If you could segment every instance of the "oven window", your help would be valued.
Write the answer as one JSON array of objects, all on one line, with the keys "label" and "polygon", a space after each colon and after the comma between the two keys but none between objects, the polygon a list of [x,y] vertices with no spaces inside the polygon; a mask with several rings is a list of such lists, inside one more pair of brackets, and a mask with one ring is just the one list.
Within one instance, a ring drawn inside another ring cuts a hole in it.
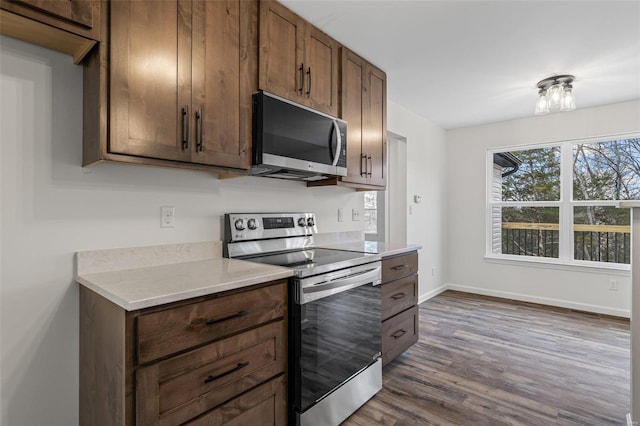
[{"label": "oven window", "polygon": [[380,287],[368,284],[302,305],[294,305],[294,333],[298,333],[292,341],[296,347],[299,358],[294,363],[297,390],[295,394],[296,406],[300,411],[304,411],[328,393],[355,374],[375,361],[381,350],[381,334]]}]

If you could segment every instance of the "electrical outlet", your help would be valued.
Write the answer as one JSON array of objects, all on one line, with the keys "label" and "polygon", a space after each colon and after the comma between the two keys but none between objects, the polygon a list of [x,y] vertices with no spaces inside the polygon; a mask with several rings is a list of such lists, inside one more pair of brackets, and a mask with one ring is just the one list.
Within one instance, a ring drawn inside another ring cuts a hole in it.
[{"label": "electrical outlet", "polygon": [[338,208],[337,214],[338,220],[338,222],[343,222],[344,220],[344,209],[342,208]]},{"label": "electrical outlet", "polygon": [[609,281],[609,290],[614,291],[618,291],[618,284],[617,280],[612,279],[610,280]]},{"label": "electrical outlet", "polygon": [[357,209],[352,209],[352,221],[360,221],[360,211]]},{"label": "electrical outlet", "polygon": [[162,206],[161,209],[161,225],[160,223],[161,228],[174,228],[175,224],[175,208],[172,206]]}]

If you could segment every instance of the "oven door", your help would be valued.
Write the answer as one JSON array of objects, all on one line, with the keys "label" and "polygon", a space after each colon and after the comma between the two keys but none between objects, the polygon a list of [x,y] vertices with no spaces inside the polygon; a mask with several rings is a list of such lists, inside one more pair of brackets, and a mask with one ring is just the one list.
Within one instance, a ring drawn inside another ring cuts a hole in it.
[{"label": "oven door", "polygon": [[304,279],[292,280],[293,291],[292,320],[290,325],[293,336],[290,340],[293,370],[292,374],[291,401],[295,412],[303,413],[339,386],[376,361],[381,355],[381,294],[380,290],[381,274],[380,262],[372,263]]}]

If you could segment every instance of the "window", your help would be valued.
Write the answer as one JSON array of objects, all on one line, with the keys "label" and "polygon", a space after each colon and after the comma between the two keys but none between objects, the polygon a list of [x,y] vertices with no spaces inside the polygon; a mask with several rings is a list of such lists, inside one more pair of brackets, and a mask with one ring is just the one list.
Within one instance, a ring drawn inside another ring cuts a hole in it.
[{"label": "window", "polygon": [[593,265],[630,264],[630,211],[616,207],[617,200],[640,200],[640,136],[592,140],[570,141],[554,144],[535,146],[513,150],[489,150],[487,250],[488,256],[508,258],[536,258],[543,261]]},{"label": "window", "polygon": [[378,234],[377,217],[377,191],[365,191],[364,194],[364,206],[365,234]]},{"label": "window", "polygon": [[364,224],[365,240],[370,241],[385,241],[385,191],[366,191],[364,194]]}]

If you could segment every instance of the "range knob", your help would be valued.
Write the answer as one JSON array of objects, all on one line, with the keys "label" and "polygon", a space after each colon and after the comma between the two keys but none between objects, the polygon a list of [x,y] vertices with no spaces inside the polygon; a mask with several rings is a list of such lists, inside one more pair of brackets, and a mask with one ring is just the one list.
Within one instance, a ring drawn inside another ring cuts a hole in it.
[{"label": "range knob", "polygon": [[254,230],[257,229],[257,224],[256,220],[257,219],[251,218],[247,220],[247,226],[250,230]]},{"label": "range knob", "polygon": [[235,229],[239,231],[241,231],[245,229],[243,219],[236,219],[234,223]]},{"label": "range knob", "polygon": [[307,220],[307,226],[312,227],[315,225],[315,221],[313,217],[309,217]]},{"label": "range knob", "polygon": [[299,218],[298,221],[298,225],[302,227],[306,226],[307,224],[307,222],[305,218]]}]

